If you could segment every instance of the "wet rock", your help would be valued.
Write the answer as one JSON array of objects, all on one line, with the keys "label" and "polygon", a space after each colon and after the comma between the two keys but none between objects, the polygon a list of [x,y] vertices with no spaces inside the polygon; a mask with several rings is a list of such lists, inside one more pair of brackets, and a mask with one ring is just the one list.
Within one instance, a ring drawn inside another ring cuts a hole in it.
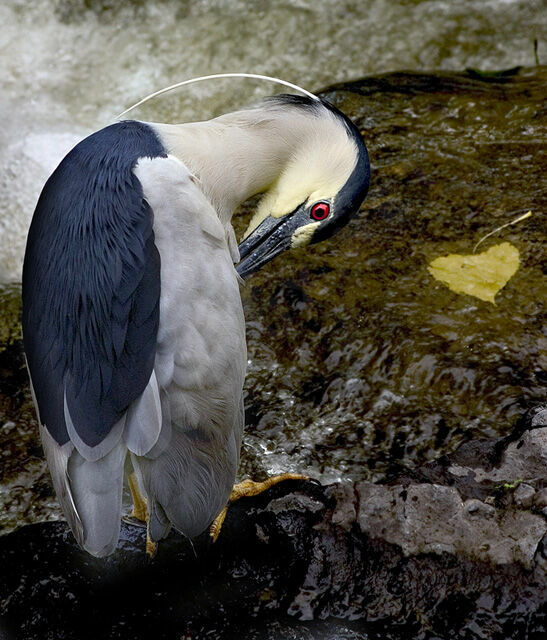
[{"label": "wet rock", "polygon": [[[455,488],[436,485],[412,485],[406,489],[360,485],[361,501],[359,523],[363,531],[376,537],[381,537],[400,546],[405,554],[446,552],[452,554],[461,551],[481,559],[505,564],[515,558],[529,566],[546,529],[543,519],[530,514],[528,518],[511,519],[495,522],[495,508],[478,500],[462,501]],[[523,529],[531,535],[526,541],[520,539]]]},{"label": "wet rock", "polygon": [[[485,76],[474,72],[392,73],[331,87],[322,94],[356,121],[369,147],[372,166],[371,189],[359,215],[341,233],[325,242],[276,260],[251,277],[242,292],[248,327],[249,367],[246,387],[249,416],[243,463],[247,473],[255,475],[289,469],[309,473],[326,481],[345,479],[379,481],[396,473],[400,466],[418,468],[441,455],[451,453],[462,443],[506,435],[528,406],[544,398],[546,365],[542,319],[544,232],[541,214],[545,207],[544,178],[546,130],[544,100],[547,67],[538,67]],[[520,269],[496,298],[496,305],[454,293],[428,275],[427,265],[435,258],[452,253],[469,254],[481,237],[530,209],[533,217],[486,240],[484,249],[506,240],[520,251]],[[265,436],[269,444],[269,455],[254,456]],[[242,231],[246,224],[236,217]]]},{"label": "wet rock", "polygon": [[6,285],[0,284],[0,352],[4,351],[8,346],[21,339],[21,326],[20,322],[21,304],[20,288],[16,285]]},{"label": "wet rock", "polygon": [[488,480],[495,482],[505,481],[506,482],[527,479],[534,481],[544,479],[547,466],[547,429],[539,429],[525,433],[517,442],[510,443],[505,452],[501,464],[490,471],[478,467],[474,471],[477,482]]},{"label": "wet rock", "polygon": [[61,513],[53,492],[38,435],[34,409],[28,382],[21,336],[21,297],[19,285],[0,285],[0,532],[7,532],[19,526],[48,518],[57,519]]},{"label": "wet rock", "polygon": [[[145,528],[124,522],[118,552],[106,559],[94,559],[78,548],[64,523],[45,523],[25,527],[0,539],[0,619],[8,639],[145,638],[246,638],[258,640],[289,638],[296,640],[387,639],[536,639],[547,631],[543,611],[547,589],[547,563],[544,558],[547,522],[541,515],[532,513],[518,496],[508,504],[464,497],[456,487],[438,482],[415,481],[403,474],[388,484],[338,483],[325,487],[309,481],[285,482],[256,497],[240,500],[230,509],[218,542],[213,545],[205,534],[192,544],[174,533],[162,543],[154,561],[144,555]],[[479,443],[480,454],[469,443],[453,457],[472,483],[476,460],[505,446],[498,464],[512,476],[534,457],[534,446],[520,448],[508,455],[512,442],[496,440]],[[453,459],[428,465],[421,478],[433,473],[436,464],[448,482]],[[541,443],[545,426],[519,434]],[[526,487],[518,494],[528,500]],[[499,471],[494,463],[490,472]]]},{"label": "wet rock", "polygon": [[545,488],[535,494],[534,502],[534,506],[538,509],[540,510],[546,507],[547,507],[547,488]]},{"label": "wet rock", "polygon": [[476,499],[463,501],[455,488],[432,484],[411,485],[404,489],[363,483],[357,485],[360,497],[359,522],[362,531],[372,536],[381,538],[398,545],[407,556],[422,553],[463,553],[472,557],[497,564],[505,564],[516,560],[527,567],[531,567],[539,543],[547,531],[547,527],[544,519],[531,513],[509,511],[500,516],[493,506]]}]

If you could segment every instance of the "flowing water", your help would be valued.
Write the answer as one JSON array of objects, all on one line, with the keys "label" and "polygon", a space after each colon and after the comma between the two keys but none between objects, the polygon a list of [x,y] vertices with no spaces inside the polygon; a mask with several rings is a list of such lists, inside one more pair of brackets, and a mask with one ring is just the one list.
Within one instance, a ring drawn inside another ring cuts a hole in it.
[{"label": "flowing water", "polygon": [[[415,466],[454,449],[463,440],[507,433],[526,405],[544,396],[545,343],[541,321],[545,288],[541,273],[546,184],[545,110],[547,75],[544,67],[494,78],[473,74],[388,76],[332,90],[327,96],[357,120],[370,148],[373,173],[370,193],[360,217],[331,242],[279,259],[251,278],[242,292],[248,325],[249,363],[246,387],[247,422],[242,471],[256,476],[283,470],[305,471],[325,481],[349,477],[382,480],[400,465]],[[534,64],[533,37],[539,38],[538,56],[544,51],[547,15],[534,0],[421,1],[417,0],[250,2],[129,2],[44,0],[32,3],[11,1],[0,6],[0,112],[0,281],[19,282],[25,233],[41,185],[64,153],[82,136],[107,123],[122,109],[157,88],[194,75],[237,70],[277,75],[312,89],[394,69],[493,69]],[[39,447],[19,341],[1,326],[17,316],[19,292],[17,285],[0,289],[0,529],[59,515]],[[493,304],[454,294],[428,276],[427,262],[451,252],[469,253],[479,237],[530,208],[535,216],[504,234],[521,252],[521,268]],[[206,118],[253,101],[271,90],[248,81],[226,81],[194,87],[148,104],[134,116],[159,122]]]}]

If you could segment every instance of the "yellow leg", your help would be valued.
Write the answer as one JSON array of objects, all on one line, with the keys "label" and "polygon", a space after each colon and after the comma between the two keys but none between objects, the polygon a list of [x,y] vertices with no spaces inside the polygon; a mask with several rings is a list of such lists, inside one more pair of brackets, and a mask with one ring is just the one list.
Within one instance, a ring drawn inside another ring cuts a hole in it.
[{"label": "yellow leg", "polygon": [[148,514],[146,498],[141,493],[135,473],[131,473],[128,478],[128,484],[131,492],[133,503],[133,509],[130,516],[146,523],[148,520]]},{"label": "yellow leg", "polygon": [[149,515],[146,499],[142,494],[139,487],[136,475],[133,473],[129,475],[128,482],[134,504],[131,516],[141,521],[146,522],[147,526],[146,552],[152,559],[155,555],[157,550],[157,544],[151,540],[148,529]]},{"label": "yellow leg", "polygon": [[154,558],[157,552],[157,543],[151,540],[147,527],[147,533],[145,549],[147,554],[151,559]]},{"label": "yellow leg", "polygon": [[229,498],[228,503],[215,519],[210,527],[209,534],[215,542],[218,538],[230,504],[243,497],[247,497],[254,496],[268,489],[274,485],[287,480],[309,480],[308,476],[291,473],[285,473],[280,475],[271,477],[262,482],[256,482],[249,479],[244,480],[234,486]]}]

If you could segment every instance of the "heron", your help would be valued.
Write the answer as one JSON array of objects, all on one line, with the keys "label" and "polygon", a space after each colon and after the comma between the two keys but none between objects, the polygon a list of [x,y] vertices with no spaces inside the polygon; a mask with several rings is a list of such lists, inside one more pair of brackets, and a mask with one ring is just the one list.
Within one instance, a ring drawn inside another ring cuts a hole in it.
[{"label": "heron", "polygon": [[[172,527],[190,539],[204,532],[227,504],[236,478],[244,425],[243,388],[247,360],[244,317],[240,292],[241,281],[288,249],[308,247],[333,235],[356,215],[367,193],[370,171],[366,146],[356,125],[326,100],[284,93],[264,100],[258,105],[199,122],[166,124],[129,120],[118,121],[86,137],[68,153],[44,185],[30,226],[23,268],[23,333],[26,358],[43,447],[58,500],[78,544],[98,558],[114,552],[120,532],[125,465],[132,466],[137,490],[146,498],[148,538],[154,543],[167,536]],[[240,204],[255,194],[263,194],[239,247],[230,219]]]}]

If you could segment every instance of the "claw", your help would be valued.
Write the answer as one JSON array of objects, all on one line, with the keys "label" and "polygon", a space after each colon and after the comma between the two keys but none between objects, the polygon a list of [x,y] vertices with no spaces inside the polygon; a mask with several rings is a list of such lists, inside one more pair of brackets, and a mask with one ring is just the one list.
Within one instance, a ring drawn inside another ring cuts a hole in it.
[{"label": "claw", "polygon": [[243,497],[249,497],[257,495],[267,490],[276,484],[288,480],[309,480],[308,476],[300,474],[289,473],[285,473],[277,476],[273,476],[262,482],[256,482],[249,479],[246,479],[234,486],[229,498],[228,503],[216,518],[210,526],[209,533],[215,543],[220,534],[221,528],[228,511],[229,505]]},{"label": "claw", "polygon": [[154,558],[157,552],[158,543],[154,542],[150,537],[147,529],[146,544],[146,552],[148,556],[152,559]]}]

